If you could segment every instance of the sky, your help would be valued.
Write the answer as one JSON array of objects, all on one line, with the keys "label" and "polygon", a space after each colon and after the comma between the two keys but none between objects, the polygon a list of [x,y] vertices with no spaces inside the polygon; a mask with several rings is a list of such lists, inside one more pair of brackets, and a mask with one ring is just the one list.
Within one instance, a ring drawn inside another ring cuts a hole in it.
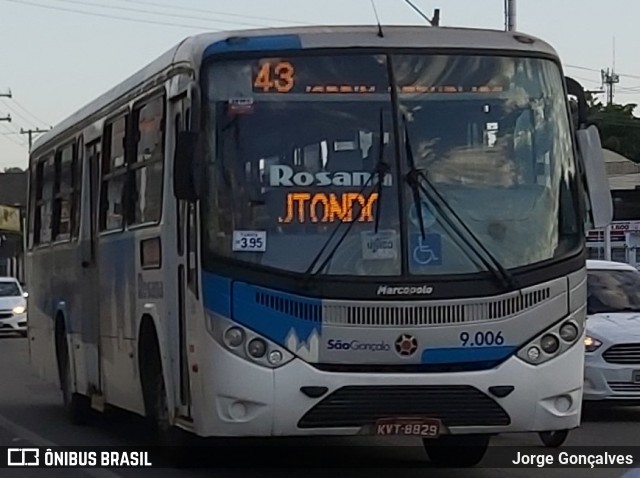
[{"label": "sky", "polygon": [[[31,129],[48,129],[115,85],[188,36],[203,32],[274,26],[376,24],[371,0],[231,0],[47,0],[0,0],[0,95],[11,93],[11,97],[0,96],[0,119],[11,116],[11,121],[0,121],[0,171],[6,167],[26,167],[28,163],[28,136],[19,131]],[[516,0],[516,30],[542,38],[552,44],[560,54],[566,73],[580,81],[587,89],[598,90],[602,87],[600,70],[614,67],[621,78],[614,95],[617,103],[640,103],[640,63],[637,52],[639,44],[637,21],[640,16],[640,0]],[[504,0],[411,0],[431,18],[434,8],[441,9],[441,26],[505,29]],[[404,0],[374,0],[382,24],[429,25]]]}]

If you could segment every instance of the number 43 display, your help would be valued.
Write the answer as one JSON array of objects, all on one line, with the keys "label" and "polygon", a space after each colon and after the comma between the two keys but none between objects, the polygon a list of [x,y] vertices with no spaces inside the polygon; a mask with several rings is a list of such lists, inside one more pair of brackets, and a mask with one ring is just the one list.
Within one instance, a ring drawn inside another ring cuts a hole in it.
[{"label": "number 43 display", "polygon": [[232,250],[238,252],[238,251],[242,252],[246,251],[253,252],[266,252],[266,231],[234,231],[233,238]]}]

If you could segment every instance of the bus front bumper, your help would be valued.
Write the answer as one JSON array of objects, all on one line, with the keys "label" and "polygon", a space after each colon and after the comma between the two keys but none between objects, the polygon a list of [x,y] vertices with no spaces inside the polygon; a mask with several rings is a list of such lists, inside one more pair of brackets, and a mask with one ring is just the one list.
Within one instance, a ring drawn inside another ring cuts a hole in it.
[{"label": "bus front bumper", "polygon": [[[582,347],[574,346],[559,357],[542,365],[533,366],[513,357],[494,369],[483,371],[430,374],[414,373],[341,373],[321,371],[298,358],[275,370],[253,364],[229,352],[212,339],[207,346],[207,354],[212,360],[204,369],[201,413],[196,413],[195,432],[203,436],[290,436],[313,435],[336,436],[370,434],[377,419],[410,417],[437,418],[442,421],[444,434],[490,434],[574,429],[579,426],[581,413],[584,353]],[[498,396],[508,390],[507,396]]]}]

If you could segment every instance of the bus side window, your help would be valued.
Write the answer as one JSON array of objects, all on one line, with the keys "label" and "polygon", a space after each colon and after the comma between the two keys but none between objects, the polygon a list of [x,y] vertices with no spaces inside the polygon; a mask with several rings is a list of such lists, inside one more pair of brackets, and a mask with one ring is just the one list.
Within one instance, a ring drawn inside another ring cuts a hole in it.
[{"label": "bus side window", "polygon": [[76,152],[74,143],[65,146],[55,154],[55,171],[56,175],[55,186],[55,199],[53,211],[52,232],[53,230],[53,241],[67,240],[71,238],[73,210],[78,207],[73,205],[73,193],[75,186],[73,180],[74,174],[73,170],[75,163]]},{"label": "bus side window", "polygon": [[54,173],[53,156],[49,156],[38,163],[36,167],[36,178],[34,205],[34,245],[46,244],[50,242],[52,233],[51,224],[53,208],[53,194],[55,177]]},{"label": "bus side window", "polygon": [[100,199],[100,218],[99,225],[101,231],[122,230],[124,223],[124,194],[126,179],[125,144],[127,117],[123,115],[106,124],[104,134],[104,153],[102,157]]},{"label": "bus side window", "polygon": [[131,202],[128,209],[131,213],[128,219],[129,224],[143,224],[156,223],[160,220],[162,209],[163,173],[164,169],[164,140],[165,100],[164,96],[159,96],[148,101],[134,112],[135,124],[134,122],[136,146],[130,166],[132,191],[130,196]]}]

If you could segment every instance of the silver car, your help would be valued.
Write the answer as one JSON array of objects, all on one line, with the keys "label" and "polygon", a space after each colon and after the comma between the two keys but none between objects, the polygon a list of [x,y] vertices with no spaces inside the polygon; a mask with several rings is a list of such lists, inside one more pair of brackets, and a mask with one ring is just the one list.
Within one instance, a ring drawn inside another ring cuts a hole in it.
[{"label": "silver car", "polygon": [[26,295],[19,283],[15,278],[7,277],[0,277],[0,334],[7,333],[18,333],[24,336],[27,336],[27,315],[26,310],[27,306]]},{"label": "silver car", "polygon": [[584,400],[593,401],[615,401],[619,404],[628,403],[640,403],[640,272],[630,265],[616,262],[587,260],[588,278],[587,319],[585,346]]}]

